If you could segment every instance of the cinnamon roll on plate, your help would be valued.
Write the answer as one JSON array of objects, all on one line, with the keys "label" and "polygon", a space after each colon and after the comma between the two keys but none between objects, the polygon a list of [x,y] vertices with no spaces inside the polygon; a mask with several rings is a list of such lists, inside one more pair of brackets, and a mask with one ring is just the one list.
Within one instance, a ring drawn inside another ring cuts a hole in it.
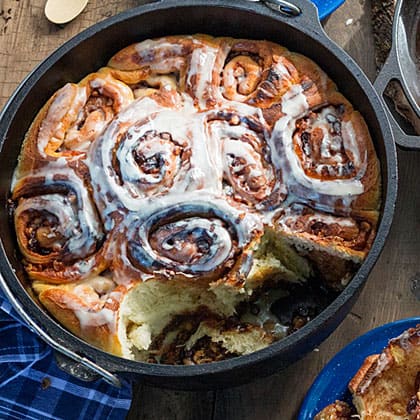
[{"label": "cinnamon roll on plate", "polygon": [[[378,354],[369,354],[360,366],[357,371],[353,367],[347,387],[350,398],[347,402],[337,400],[323,409],[315,415],[314,420],[349,420],[355,418],[363,420],[417,420],[420,416],[420,324],[404,331],[396,337],[389,339],[386,347],[378,350]],[[371,331],[371,335],[380,333],[375,331],[386,330],[380,327],[376,330]],[[410,320],[402,320],[400,324]]]},{"label": "cinnamon roll on plate", "polygon": [[113,55],[107,65],[76,83],[68,83],[56,92],[40,111],[26,134],[11,188],[11,210],[22,261],[35,294],[51,315],[76,335],[101,349],[127,358],[155,363],[194,364],[216,361],[254,352],[291,333],[317,315],[347,284],[368,253],[375,235],[381,201],[381,179],[377,157],[364,119],[339,92],[327,75],[311,60],[272,42],[201,35],[173,36],[139,42]]}]

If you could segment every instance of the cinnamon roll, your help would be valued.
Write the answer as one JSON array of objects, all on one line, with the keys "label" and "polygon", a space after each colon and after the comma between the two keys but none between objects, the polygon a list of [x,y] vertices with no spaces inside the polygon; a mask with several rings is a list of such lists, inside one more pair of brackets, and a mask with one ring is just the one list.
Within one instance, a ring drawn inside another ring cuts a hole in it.
[{"label": "cinnamon roll", "polygon": [[[176,189],[181,192],[186,191],[189,186],[189,179],[193,174],[189,172],[191,165],[190,158],[193,147],[192,136],[195,130],[191,102],[177,94],[172,95],[165,94],[137,99],[114,119],[91,149],[88,161],[98,201],[104,215],[117,208],[137,211],[144,198],[167,193],[169,189]],[[104,177],[102,168],[108,168]]]},{"label": "cinnamon roll", "polygon": [[332,419],[338,419],[349,420],[353,418],[359,418],[364,420],[385,419],[400,419],[415,420],[419,418],[420,380],[420,324],[405,331],[400,335],[389,340],[388,344],[380,353],[367,356],[353,377],[347,385],[352,397],[352,404],[337,401],[326,407],[315,416],[315,420]]},{"label": "cinnamon roll", "polygon": [[121,297],[127,292],[124,286],[116,286],[110,278],[92,275],[87,279],[54,286],[37,281],[33,283],[34,290],[38,295],[40,301],[53,316],[73,333],[96,346],[115,354],[121,354],[121,343],[116,332],[118,328],[118,316]]},{"label": "cinnamon roll", "polygon": [[283,169],[284,181],[290,193],[320,209],[346,214],[356,211],[375,211],[379,209],[380,183],[379,164],[366,124],[358,112],[354,111],[350,104],[337,92],[330,96],[328,104],[310,110],[301,92],[288,98],[282,108],[285,115],[276,122],[270,141],[274,154],[275,165]]},{"label": "cinnamon roll", "polygon": [[229,108],[208,114],[207,127],[209,138],[220,150],[219,156],[221,160],[219,164],[223,169],[224,190],[226,195],[239,202],[243,202],[247,205],[256,205],[267,201],[275,190],[281,189],[272,165],[267,143],[268,129],[260,112],[251,107],[243,106],[239,107],[229,106]]},{"label": "cinnamon roll", "polygon": [[[136,219],[133,225],[129,225],[127,246],[130,260],[144,271],[165,277],[182,276],[193,279],[199,277],[214,280],[225,276],[238,261],[244,260],[245,256],[239,258],[259,236],[262,232],[262,228],[255,217],[231,209],[215,197],[211,205],[205,201],[191,201],[168,206],[143,218]],[[245,264],[240,264],[235,275],[243,279],[248,273],[249,267]]]},{"label": "cinnamon roll", "polygon": [[65,283],[89,277],[104,270],[107,265],[105,236],[98,214],[83,180],[71,171],[64,171],[60,168],[53,174],[41,173],[37,176],[21,178],[14,189],[13,195],[16,205],[14,213],[14,221],[18,243],[28,275],[35,280],[41,280],[51,283]]},{"label": "cinnamon roll", "polygon": [[162,89],[167,90],[176,90],[188,93],[194,100],[197,106],[205,107],[214,105],[214,99],[211,94],[211,83],[219,49],[219,40],[205,35],[198,35],[194,36],[170,36],[153,40],[147,40],[127,47],[112,57],[108,64],[112,74],[130,85],[134,92],[135,97],[143,97]]},{"label": "cinnamon roll", "polygon": [[[215,96],[219,99],[249,104],[262,110],[264,117],[270,125],[274,124],[285,111],[282,107],[283,99],[295,94],[299,89],[309,107],[315,107],[326,102],[326,97],[335,89],[335,85],[315,63],[303,56],[296,53],[292,53],[283,47],[267,41],[239,40],[228,38],[223,38],[216,65],[218,71],[214,73],[213,85],[215,90]],[[293,106],[293,101],[288,103]]]},{"label": "cinnamon roll", "polygon": [[306,256],[313,264],[315,270],[323,278],[326,283],[335,288],[340,289],[348,283],[359,264],[364,260],[371,246],[375,235],[377,214],[373,212],[366,212],[362,215],[352,217],[335,215],[315,210],[303,204],[295,203],[282,212],[280,217],[276,221],[277,229],[280,235],[296,248],[300,254]]},{"label": "cinnamon roll", "polygon": [[287,92],[292,85],[299,82],[299,76],[297,70],[285,55],[286,49],[276,44],[265,41],[239,40],[227,38],[222,40],[220,51],[222,58],[218,61],[222,66],[215,85],[224,98],[230,101],[241,102],[265,109],[276,103],[280,102],[281,97]]},{"label": "cinnamon roll", "polygon": [[95,141],[105,126],[127,105],[133,100],[133,95],[128,86],[108,74],[102,73],[94,73],[89,75],[77,84],[73,83],[68,83],[56,92],[53,96],[40,111],[29,129],[24,142],[25,153],[20,156],[18,171],[23,175],[47,165],[51,161],[64,157],[66,159],[75,159],[81,156],[85,156],[90,144]]},{"label": "cinnamon roll", "polygon": [[327,75],[312,61],[272,42],[195,35],[171,36],[136,43],[116,53],[106,65],[77,83],[69,83],[58,90],[40,111],[25,137],[13,182],[10,200],[17,240],[25,268],[36,296],[49,312],[71,332],[106,351],[131,359],[153,363],[198,364],[247,354],[260,349],[296,330],[271,308],[290,298],[294,306],[306,288],[311,295],[317,283],[327,294],[304,321],[310,320],[347,284],[368,253],[374,239],[380,204],[380,171],[374,147],[363,118],[339,92]]}]

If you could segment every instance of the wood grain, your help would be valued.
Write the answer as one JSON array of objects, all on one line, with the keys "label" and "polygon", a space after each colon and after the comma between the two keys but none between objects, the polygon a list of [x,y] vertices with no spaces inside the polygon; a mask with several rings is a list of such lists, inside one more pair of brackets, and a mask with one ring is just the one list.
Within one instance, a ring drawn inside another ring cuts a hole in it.
[{"label": "wood grain", "polygon": [[[400,174],[398,202],[393,227],[385,248],[354,308],[337,330],[316,350],[289,368],[268,378],[260,379],[250,384],[234,388],[212,392],[176,392],[139,385],[134,388],[134,397],[128,419],[156,420],[165,419],[207,419],[222,420],[229,419],[286,420],[295,418],[304,395],[318,373],[333,355],[350,341],[371,328],[387,322],[419,314],[420,305],[411,290],[415,283],[420,288],[420,199],[418,183],[420,179],[420,153],[399,151]],[[0,0],[0,107],[4,104],[18,84],[30,70],[62,43],[90,25],[143,2],[131,0],[101,2],[97,0],[91,0],[82,14],[72,22],[61,28],[49,23],[43,16],[44,0]],[[350,53],[373,81],[375,74],[374,47],[370,11],[370,1],[347,0],[345,4],[330,17],[325,25],[326,32],[341,46]]]}]

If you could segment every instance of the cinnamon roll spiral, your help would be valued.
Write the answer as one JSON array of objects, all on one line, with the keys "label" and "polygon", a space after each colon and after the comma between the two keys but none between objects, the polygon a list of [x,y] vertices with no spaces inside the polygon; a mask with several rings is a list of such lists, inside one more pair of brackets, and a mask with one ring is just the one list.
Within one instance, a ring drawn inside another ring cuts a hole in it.
[{"label": "cinnamon roll spiral", "polygon": [[[238,211],[233,211],[222,202],[216,203],[220,200],[214,199],[212,205],[207,202],[193,201],[171,205],[151,214],[148,218],[136,220],[128,229],[128,254],[132,264],[142,270],[168,278],[181,276],[189,278],[205,277],[214,280],[219,278],[228,272],[235,264],[239,254],[243,253],[249,246],[261,233],[261,227],[252,215],[248,216]],[[250,267],[241,266],[239,276],[245,277]]]},{"label": "cinnamon roll spiral", "polygon": [[21,157],[18,169],[22,176],[36,170],[52,161],[62,157],[69,159],[84,157],[91,143],[95,141],[107,124],[127,105],[133,100],[133,95],[130,89],[123,83],[104,73],[94,73],[89,75],[77,84],[68,83],[56,92],[53,96],[41,110],[35,119],[25,138],[25,152]]},{"label": "cinnamon roll spiral", "polygon": [[[328,208],[330,212],[345,213],[362,210],[377,210],[378,206],[380,190],[378,162],[368,130],[363,119],[340,94],[334,92],[327,104],[311,109],[307,107],[301,93],[294,97],[283,108],[285,115],[277,121],[270,142],[276,151],[274,159],[277,166],[282,167],[289,192],[308,202],[313,206],[321,208]],[[294,100],[298,106],[293,105]]]},{"label": "cinnamon roll spiral", "polygon": [[103,249],[104,233],[96,209],[82,180],[74,173],[57,170],[53,176],[43,175],[21,179],[14,189],[13,199],[16,203],[16,208],[14,214],[14,221],[19,248],[23,255],[26,270],[32,279],[55,283],[69,282],[88,277],[95,273],[103,270],[107,264]]},{"label": "cinnamon roll spiral", "polygon": [[[166,194],[170,189],[175,190],[185,191],[188,186],[190,163],[193,123],[190,119],[188,103],[183,104],[181,100],[173,109],[172,102],[167,103],[167,96],[155,95],[151,97],[140,98],[117,117],[98,140],[91,148],[89,165],[98,202],[101,207],[104,216],[119,209],[137,211],[142,205],[142,199],[153,196]],[[185,116],[180,110],[184,110]]]},{"label": "cinnamon roll spiral", "polygon": [[214,85],[220,85],[220,92],[224,98],[231,101],[242,102],[262,108],[267,108],[274,103],[278,102],[282,96],[290,87],[298,81],[298,73],[292,63],[285,57],[286,49],[273,43],[263,41],[241,40],[227,38],[223,40],[220,52],[224,57],[222,62],[223,66],[220,73],[220,82]]},{"label": "cinnamon roll spiral", "polygon": [[209,114],[207,122],[210,139],[219,145],[221,153],[221,165],[223,169],[224,190],[227,195],[235,200],[252,206],[263,202],[269,198],[278,183],[275,172],[270,160],[270,152],[266,141],[269,130],[261,114],[254,109],[246,106],[236,107],[231,106],[230,108]]}]

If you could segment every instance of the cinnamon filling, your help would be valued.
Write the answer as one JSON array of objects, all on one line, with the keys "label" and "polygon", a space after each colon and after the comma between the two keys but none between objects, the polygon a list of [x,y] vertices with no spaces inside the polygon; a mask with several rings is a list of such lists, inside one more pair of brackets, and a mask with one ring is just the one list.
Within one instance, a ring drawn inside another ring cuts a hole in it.
[{"label": "cinnamon filling", "polygon": [[153,249],[158,250],[160,255],[177,262],[185,263],[189,265],[195,264],[207,257],[213,245],[213,238],[203,228],[197,227],[189,230],[186,225],[179,225],[179,221],[177,224],[166,225],[156,230],[150,237],[150,243]]},{"label": "cinnamon filling", "polygon": [[[235,235],[225,223],[219,219],[209,218],[191,217],[158,226],[152,229],[148,241],[160,264],[167,269],[198,275],[208,273],[213,275],[220,274],[220,270],[226,271],[232,266],[236,245]],[[139,251],[143,255],[144,250]]]},{"label": "cinnamon filling", "polygon": [[299,212],[290,217],[286,217],[284,221],[285,225],[293,231],[302,233],[304,232],[320,238],[331,238],[344,242],[347,247],[356,250],[365,250],[368,246],[372,230],[372,226],[366,221],[358,221],[350,218],[343,220],[339,219],[327,214],[318,214],[306,207],[293,206]]},{"label": "cinnamon filling", "polygon": [[230,60],[226,65],[224,71],[224,77],[223,79],[225,87],[230,85],[232,77],[237,82],[237,92],[242,95],[250,95],[256,88],[261,79],[261,67],[255,60],[248,56],[238,55]]},{"label": "cinnamon filling", "polygon": [[28,246],[29,250],[40,255],[48,255],[53,252],[58,252],[62,250],[65,244],[66,240],[58,230],[59,222],[57,217],[46,211],[44,212],[38,212],[37,216],[32,214],[27,222],[24,233],[27,239]]},{"label": "cinnamon filling", "polygon": [[98,90],[94,89],[91,93],[83,109],[84,113],[84,121],[86,118],[86,116],[96,111],[100,111],[104,114],[107,114],[107,112],[112,112],[114,101],[111,97],[103,96]]},{"label": "cinnamon filling", "polygon": [[80,109],[77,120],[73,124],[63,142],[57,151],[62,152],[65,150],[76,150],[86,141],[90,141],[94,140],[94,136],[97,129],[96,125],[111,120],[114,115],[114,110],[115,102],[113,98],[102,93],[97,89],[93,89],[84,106]]},{"label": "cinnamon filling", "polygon": [[331,106],[317,111],[311,111],[303,118],[299,119],[296,123],[296,129],[293,136],[295,153],[297,154],[307,175],[319,179],[331,180],[337,178],[346,179],[351,179],[356,175],[357,171],[351,156],[347,151],[344,145],[342,129],[342,122],[340,118],[342,108]]},{"label": "cinnamon filling", "polygon": [[[170,162],[168,162],[167,157],[159,152],[153,153],[154,151],[139,147],[132,151],[135,160],[143,172],[154,175],[162,173],[165,166],[169,166]],[[144,141],[147,142],[157,142],[160,146],[163,142],[171,144],[170,148],[171,156],[175,157],[180,155],[182,149],[174,143],[170,133],[158,133],[155,131],[149,131],[141,138],[140,143]]]},{"label": "cinnamon filling", "polygon": [[[113,167],[117,175],[116,179],[120,186],[127,182],[135,185],[135,190],[131,189],[132,191],[140,196],[163,191],[171,187],[178,172],[183,164],[188,161],[188,151],[184,150],[183,146],[174,139],[170,133],[153,130],[149,130],[136,139],[136,128],[120,136],[120,141],[116,143],[112,155]],[[127,153],[131,153],[131,158],[128,157]],[[125,145],[129,141],[130,145]]]}]

